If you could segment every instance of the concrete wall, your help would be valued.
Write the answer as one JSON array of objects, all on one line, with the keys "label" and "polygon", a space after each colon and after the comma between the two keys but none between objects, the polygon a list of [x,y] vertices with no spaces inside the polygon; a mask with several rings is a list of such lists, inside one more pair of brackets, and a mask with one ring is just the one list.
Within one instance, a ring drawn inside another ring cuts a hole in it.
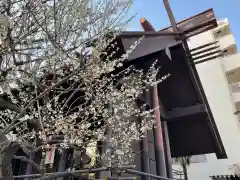
[{"label": "concrete wall", "polygon": [[[233,173],[229,170],[229,166],[240,163],[240,155],[239,151],[240,147],[240,126],[238,116],[234,114],[235,110],[234,104],[228,84],[224,68],[222,61],[227,59],[219,58],[221,59],[217,59],[197,65],[197,69],[205,92],[211,109],[214,117],[221,137],[226,151],[229,159],[223,160],[218,160],[214,154],[207,154],[207,162],[191,164],[189,168],[188,167],[189,180],[210,180],[209,176],[223,174],[223,175]],[[177,164],[172,168],[177,169],[181,169]]]},{"label": "concrete wall", "polygon": [[213,34],[212,35],[211,31],[207,31],[207,32],[202,33],[196,36],[194,36],[190,38],[189,37],[188,44],[190,49],[195,48],[202,45],[212,42],[215,40]]},{"label": "concrete wall", "polygon": [[207,155],[207,163],[200,163],[192,164],[189,168],[189,180],[198,180],[209,179],[209,176],[214,175],[223,174],[227,174],[231,173],[228,169],[229,166],[236,163],[240,163],[240,153],[238,153],[238,149],[240,149],[240,126],[238,118],[234,113],[234,106],[225,73],[223,66],[220,59],[216,59],[211,61],[197,65],[197,69],[202,83],[209,103],[211,109],[217,125],[221,137],[229,159],[223,160],[217,160],[214,154]]},{"label": "concrete wall", "polygon": [[[210,154],[206,155],[207,159],[207,162],[191,164],[188,169],[189,180],[210,180],[209,176],[216,175],[224,175],[232,173],[228,166],[235,164],[240,164],[240,155],[239,151],[240,147],[240,127],[238,115],[234,114],[236,110],[226,73],[226,72],[234,69],[240,67],[240,54],[236,54],[198,64],[196,66],[205,92],[217,126],[225,148],[228,158],[224,160],[218,160],[214,154]],[[215,41],[212,31],[209,31],[204,33],[197,36],[191,38],[188,42],[190,49],[210,42]],[[225,49],[225,47],[229,46],[235,43],[234,37],[230,34],[217,39],[220,43],[221,49]],[[179,165],[174,165],[174,169],[181,169]]]}]

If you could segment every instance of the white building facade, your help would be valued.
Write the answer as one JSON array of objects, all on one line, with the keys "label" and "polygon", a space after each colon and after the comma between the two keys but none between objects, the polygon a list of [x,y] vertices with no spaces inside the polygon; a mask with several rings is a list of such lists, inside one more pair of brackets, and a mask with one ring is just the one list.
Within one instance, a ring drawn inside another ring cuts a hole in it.
[{"label": "white building facade", "polygon": [[[217,41],[222,51],[222,57],[197,64],[196,67],[198,72],[205,92],[211,109],[228,157],[228,159],[218,160],[214,154],[202,155],[190,158],[192,162],[188,169],[188,174],[189,180],[211,180],[209,176],[218,175],[225,175],[237,173],[240,173],[239,169],[240,165],[240,123],[239,119],[240,109],[240,53],[237,53],[237,47],[233,35],[230,30],[229,24],[227,18],[218,22],[218,27],[209,31],[193,37],[188,40],[188,44],[191,49],[212,42]],[[173,169],[182,169],[177,165],[173,165]]]}]

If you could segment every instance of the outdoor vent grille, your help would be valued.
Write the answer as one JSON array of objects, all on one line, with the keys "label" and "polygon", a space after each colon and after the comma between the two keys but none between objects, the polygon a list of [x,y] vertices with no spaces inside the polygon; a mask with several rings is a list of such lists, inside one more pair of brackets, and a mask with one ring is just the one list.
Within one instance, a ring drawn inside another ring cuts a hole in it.
[{"label": "outdoor vent grille", "polygon": [[194,48],[190,50],[190,53],[191,59],[195,62],[193,63],[197,64],[211,60],[219,57],[222,56],[222,52],[218,43],[218,41],[216,41],[211,43],[210,43]]}]

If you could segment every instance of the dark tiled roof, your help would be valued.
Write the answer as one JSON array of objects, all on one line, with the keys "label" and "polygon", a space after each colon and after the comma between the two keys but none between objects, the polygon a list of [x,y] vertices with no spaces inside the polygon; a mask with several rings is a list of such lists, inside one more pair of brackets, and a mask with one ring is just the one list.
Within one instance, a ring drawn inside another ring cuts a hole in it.
[{"label": "dark tiled roof", "polygon": [[238,175],[223,175],[219,176],[210,176],[212,180],[240,180],[240,176]]}]

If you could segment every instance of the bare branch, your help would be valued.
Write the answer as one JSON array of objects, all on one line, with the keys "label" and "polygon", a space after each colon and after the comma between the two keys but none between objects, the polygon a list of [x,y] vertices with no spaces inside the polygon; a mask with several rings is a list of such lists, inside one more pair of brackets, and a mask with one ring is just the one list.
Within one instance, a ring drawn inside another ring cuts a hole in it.
[{"label": "bare branch", "polygon": [[39,166],[33,161],[29,159],[28,159],[24,156],[14,156],[13,159],[17,159],[30,164],[39,172],[42,177],[43,173]]}]

